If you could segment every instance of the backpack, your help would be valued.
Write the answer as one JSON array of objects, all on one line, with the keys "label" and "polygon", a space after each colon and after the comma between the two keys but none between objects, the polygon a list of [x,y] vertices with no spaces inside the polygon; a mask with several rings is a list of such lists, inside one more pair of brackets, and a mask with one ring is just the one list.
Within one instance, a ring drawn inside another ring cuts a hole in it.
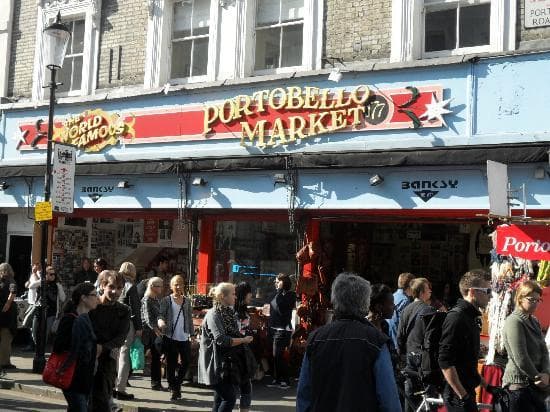
[{"label": "backpack", "polygon": [[442,327],[447,314],[446,312],[437,312],[424,315],[417,322],[423,330],[424,337],[421,347],[421,361],[419,371],[424,382],[442,388],[445,382],[441,369],[438,362],[439,350],[439,345],[442,333]]}]

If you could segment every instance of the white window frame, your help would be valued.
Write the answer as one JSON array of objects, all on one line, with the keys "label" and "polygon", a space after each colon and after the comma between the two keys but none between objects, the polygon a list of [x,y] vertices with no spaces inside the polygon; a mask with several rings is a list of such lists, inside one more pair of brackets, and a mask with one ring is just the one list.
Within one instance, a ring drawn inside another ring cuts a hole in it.
[{"label": "white window frame", "polygon": [[323,34],[323,12],[324,4],[323,0],[304,0],[302,65],[269,69],[255,70],[255,44],[256,22],[256,14],[257,0],[245,1],[244,9],[242,11],[244,24],[240,24],[241,31],[239,35],[244,45],[238,64],[238,68],[237,72],[240,77],[244,77],[254,75],[264,75],[321,69],[321,62]]},{"label": "white window frame", "polygon": [[[395,62],[416,60],[414,59],[459,55],[484,52],[502,52],[515,50],[516,32],[516,0],[491,0],[490,35],[490,44],[486,46],[479,46],[432,52],[424,52],[424,36],[425,30],[424,23],[425,13],[424,0],[392,0],[392,29],[391,54],[390,61]],[[456,0],[443,0],[456,4]]]},{"label": "white window frame", "polygon": [[42,33],[44,28],[55,20],[56,15],[59,11],[64,21],[84,19],[84,41],[81,88],[68,93],[59,93],[60,97],[66,96],[87,95],[94,93],[97,85],[96,76],[98,66],[100,23],[101,0],[66,0],[62,2],[55,0],[39,0],[36,30],[36,37],[35,62],[33,74],[33,83],[32,96],[33,100],[42,100],[46,97],[44,87],[49,80],[49,72],[44,65],[42,52],[44,48],[42,44]]},{"label": "white window frame", "polygon": [[149,88],[159,87],[171,81],[175,83],[193,83],[215,80],[218,58],[218,25],[221,7],[218,0],[211,0],[210,11],[209,42],[207,71],[206,75],[175,79],[171,79],[172,32],[174,13],[174,4],[180,0],[149,0],[149,12],[144,87]]}]

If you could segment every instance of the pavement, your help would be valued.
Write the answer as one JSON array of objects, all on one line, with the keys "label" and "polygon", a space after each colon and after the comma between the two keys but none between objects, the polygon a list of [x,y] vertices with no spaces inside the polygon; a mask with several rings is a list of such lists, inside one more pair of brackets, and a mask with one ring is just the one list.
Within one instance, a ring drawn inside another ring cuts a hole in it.
[{"label": "pavement", "polygon": [[[144,376],[139,372],[130,378],[131,387],[127,388],[127,392],[134,395],[135,399],[131,401],[115,401],[125,412],[152,411],[171,411],[175,410],[190,411],[212,411],[213,391],[210,389],[186,382],[182,387],[182,399],[177,401],[169,401],[170,393],[150,390],[150,378]],[[45,402],[57,403],[64,400],[61,390],[43,383],[41,375],[32,373],[33,353],[20,352],[15,349],[10,362],[18,367],[17,369],[6,371],[7,373],[0,381],[0,389],[6,389],[30,396]],[[267,376],[261,381],[253,383],[253,399],[251,411],[258,412],[289,412],[295,410],[296,388],[296,382],[294,382],[290,389],[270,388],[265,385],[271,381]],[[163,381],[163,385],[167,386],[167,382]],[[234,410],[239,410],[237,405]]]}]

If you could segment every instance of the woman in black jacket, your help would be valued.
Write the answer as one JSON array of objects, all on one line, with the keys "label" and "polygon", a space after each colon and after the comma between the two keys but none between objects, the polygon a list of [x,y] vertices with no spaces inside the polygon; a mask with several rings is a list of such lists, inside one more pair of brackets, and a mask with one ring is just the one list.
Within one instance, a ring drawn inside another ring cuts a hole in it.
[{"label": "woman in black jacket", "polygon": [[285,351],[289,350],[292,330],[291,320],[293,311],[296,304],[296,294],[291,290],[291,281],[289,275],[281,273],[276,277],[275,284],[277,292],[275,296],[270,303],[270,308],[269,331],[272,337],[273,345],[274,369],[274,380],[269,386],[276,386],[285,389],[289,388],[288,361],[285,357]]},{"label": "woman in black jacket", "polygon": [[92,387],[97,356],[101,351],[101,346],[96,344],[96,338],[88,312],[96,308],[99,302],[97,293],[93,284],[89,283],[82,283],[75,286],[71,298],[66,304],[63,315],[59,323],[57,334],[53,346],[53,353],[70,352],[70,359],[76,360],[76,373],[69,388],[63,392],[68,405],[67,412],[88,412],[88,402]]}]

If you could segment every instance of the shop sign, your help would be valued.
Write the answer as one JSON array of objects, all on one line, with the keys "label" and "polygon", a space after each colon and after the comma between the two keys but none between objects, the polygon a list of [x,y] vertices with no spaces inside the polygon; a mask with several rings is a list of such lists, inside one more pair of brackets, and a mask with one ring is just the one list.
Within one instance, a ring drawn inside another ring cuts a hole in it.
[{"label": "shop sign", "polygon": [[[223,100],[201,104],[156,108],[136,109],[129,113],[110,114],[99,109],[87,111],[55,123],[54,141],[72,144],[87,152],[96,152],[110,145],[151,144],[198,141],[203,142],[221,139],[235,139],[242,145],[264,148],[312,142],[313,138],[330,134],[347,132],[446,127],[444,116],[452,112],[448,108],[451,99],[443,99],[443,87],[439,85],[370,90],[368,85],[359,85],[354,87],[333,89],[308,86],[279,87],[269,90],[261,90],[248,95],[239,95]],[[34,120],[19,125],[19,130],[14,131],[17,148],[23,150],[45,149],[47,124]]]},{"label": "shop sign", "polygon": [[550,26],[550,0],[525,0],[525,21],[524,23],[526,28],[532,28],[539,27]]},{"label": "shop sign", "polygon": [[550,260],[550,227],[546,226],[535,226],[527,225],[523,226],[511,225],[502,225],[497,228],[496,250],[499,255],[511,256],[531,260]]},{"label": "shop sign", "polygon": [[52,172],[52,202],[54,211],[62,213],[72,213],[74,209],[74,190],[75,180],[76,158],[76,148],[72,146],[56,143],[54,147],[54,156]]},{"label": "shop sign", "polygon": [[407,180],[401,182],[402,186],[402,190],[408,190],[412,189],[415,194],[422,200],[425,202],[427,202],[436,195],[438,194],[441,189],[458,189],[459,181],[455,179],[433,179],[431,180]]},{"label": "shop sign", "polygon": [[78,115],[69,117],[59,126],[55,125],[53,140],[56,141],[73,145],[86,152],[97,152],[108,146],[117,144],[121,138],[130,138],[134,135],[133,122],[125,122],[124,119],[115,113],[110,114],[100,109],[86,111]]}]

